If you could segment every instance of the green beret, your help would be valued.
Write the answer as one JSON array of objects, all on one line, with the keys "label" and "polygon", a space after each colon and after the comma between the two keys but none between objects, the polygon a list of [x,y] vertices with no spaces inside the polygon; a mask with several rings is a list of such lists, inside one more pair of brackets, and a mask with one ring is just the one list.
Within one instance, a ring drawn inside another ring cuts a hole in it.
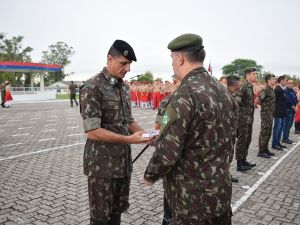
[{"label": "green beret", "polygon": [[229,75],[225,78],[228,79],[233,79],[240,80],[240,77],[235,75]]},{"label": "green beret", "polygon": [[248,67],[244,69],[244,73],[247,73],[245,74],[250,73],[258,70],[255,69],[257,68],[252,67]]},{"label": "green beret", "polygon": [[274,76],[276,75],[272,74],[269,73],[264,76],[266,77],[276,77]]},{"label": "green beret", "polygon": [[193,51],[197,52],[199,50],[204,48],[204,46],[202,46],[203,41],[201,37],[200,36],[195,34],[188,33],[179,36],[172,40],[168,45],[168,49],[169,49],[172,51]]}]

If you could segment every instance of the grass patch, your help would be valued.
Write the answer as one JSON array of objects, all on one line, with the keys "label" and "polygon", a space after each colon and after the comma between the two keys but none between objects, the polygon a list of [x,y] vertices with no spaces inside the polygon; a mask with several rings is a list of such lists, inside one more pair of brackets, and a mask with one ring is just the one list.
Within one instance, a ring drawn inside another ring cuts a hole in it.
[{"label": "grass patch", "polygon": [[[60,95],[56,95],[56,99],[70,99],[70,96],[66,94],[58,94]],[[76,99],[79,99],[79,95],[76,95]]]}]

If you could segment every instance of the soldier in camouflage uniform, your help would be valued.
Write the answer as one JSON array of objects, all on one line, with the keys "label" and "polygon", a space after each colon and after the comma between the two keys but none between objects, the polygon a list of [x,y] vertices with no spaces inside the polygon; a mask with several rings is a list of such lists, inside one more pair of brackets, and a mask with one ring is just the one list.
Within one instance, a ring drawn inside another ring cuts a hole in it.
[{"label": "soldier in camouflage uniform", "polygon": [[1,94],[1,105],[4,109],[5,108],[4,104],[5,104],[6,91],[5,87],[6,89],[6,84],[2,83],[1,84],[0,88]]},{"label": "soldier in camouflage uniform", "polygon": [[269,141],[271,136],[273,124],[273,114],[275,110],[276,103],[276,99],[273,87],[275,85],[276,81],[275,75],[271,74],[266,74],[265,79],[267,86],[262,89],[259,95],[256,99],[257,103],[262,106],[261,109],[260,116],[261,114],[261,128],[259,138],[259,150],[258,155],[259,157],[270,158],[270,156],[274,156],[275,154],[269,151],[268,146]]},{"label": "soldier in camouflage uniform", "polygon": [[256,69],[248,67],[244,71],[244,77],[246,78],[244,82],[240,85],[239,89],[236,93],[236,99],[239,104],[239,111],[238,134],[238,138],[236,146],[237,171],[244,171],[249,170],[257,164],[252,164],[247,161],[246,158],[248,155],[248,150],[251,142],[252,136],[253,117],[254,111],[254,103],[253,82],[257,79]]},{"label": "soldier in camouflage uniform", "polygon": [[[88,176],[88,185],[91,221],[90,224],[97,225],[111,224],[116,225],[120,224],[121,214],[129,208],[129,203],[128,201],[132,168],[131,148],[129,144],[138,143],[144,143],[150,140],[149,138],[143,138],[142,135],[144,133],[134,120],[131,114],[131,99],[129,87],[124,83],[123,79],[128,71],[130,71],[130,65],[132,61],[137,61],[132,47],[127,43],[120,40],[116,40],[110,49],[107,58],[107,68],[104,68],[101,73],[91,78],[81,87],[80,94],[80,110],[83,121],[83,126],[88,137],[84,152],[84,174]],[[127,134],[134,134],[130,136]]]},{"label": "soldier in camouflage uniform", "polygon": [[78,103],[76,99],[76,89],[77,87],[74,83],[73,85],[73,81],[69,82],[71,83],[69,86],[68,94],[70,94],[70,100],[71,106],[69,107],[73,107],[73,99],[75,102],[77,107],[78,105]]},{"label": "soldier in camouflage uniform", "polygon": [[[227,89],[228,91],[231,95],[231,100],[233,104],[234,108],[234,116],[235,126],[232,131],[233,135],[232,134],[232,139],[233,145],[234,146],[235,145],[237,133],[238,125],[238,120],[239,116],[238,109],[238,104],[235,98],[235,93],[239,88],[239,83],[240,77],[234,75],[230,75],[226,77],[227,81]],[[234,147],[233,148],[232,151],[232,153],[230,157],[230,165],[232,161],[234,154]],[[232,183],[233,182],[238,182],[238,179],[231,176]]]},{"label": "soldier in camouflage uniform", "polygon": [[202,225],[207,224],[231,224],[231,203],[232,185],[229,170],[229,158],[232,153],[233,146],[232,139],[234,123],[234,108],[228,92],[225,87],[213,79],[203,66],[205,54],[202,44],[202,38],[194,34],[184,34],[171,41],[168,46],[171,51],[173,69],[181,84],[173,94],[168,102],[163,118],[159,136],[155,143],[156,149],[144,174],[144,181],[147,185],[151,185],[163,177],[163,184],[167,200],[173,214],[174,224]]}]

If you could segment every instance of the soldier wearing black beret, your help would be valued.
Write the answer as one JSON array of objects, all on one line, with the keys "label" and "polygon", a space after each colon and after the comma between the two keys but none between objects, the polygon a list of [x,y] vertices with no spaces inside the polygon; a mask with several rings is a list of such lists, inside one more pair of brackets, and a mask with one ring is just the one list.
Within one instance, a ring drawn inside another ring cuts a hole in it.
[{"label": "soldier wearing black beret", "polygon": [[88,80],[80,89],[80,112],[83,119],[83,126],[88,138],[84,150],[84,174],[88,176],[88,186],[90,210],[90,224],[97,225],[119,225],[121,220],[121,214],[129,208],[129,192],[132,168],[131,151],[130,144],[147,142],[150,138],[142,138],[143,130],[134,120],[131,113],[131,98],[129,86],[125,85],[123,79],[130,70],[130,65],[136,58],[134,51],[130,45],[124,41],[120,40],[116,40],[110,48],[107,57],[107,67],[100,73]]}]

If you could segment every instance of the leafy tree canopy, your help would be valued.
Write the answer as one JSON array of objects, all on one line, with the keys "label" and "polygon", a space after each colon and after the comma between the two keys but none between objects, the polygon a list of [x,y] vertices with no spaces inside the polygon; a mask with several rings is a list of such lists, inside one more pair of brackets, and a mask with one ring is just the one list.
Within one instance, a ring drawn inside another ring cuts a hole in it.
[{"label": "leafy tree canopy", "polygon": [[246,67],[255,67],[257,70],[259,80],[261,77],[261,72],[264,67],[262,65],[258,65],[256,61],[255,60],[247,59],[235,59],[234,61],[227,65],[223,66],[222,70],[222,74],[227,76],[228,75],[237,75],[243,77],[243,72]]},{"label": "leafy tree canopy", "polygon": [[52,64],[61,65],[61,72],[48,72],[45,76],[46,79],[51,83],[53,83],[59,80],[62,80],[67,76],[71,74],[66,74],[65,71],[66,66],[70,64],[71,62],[70,57],[76,53],[73,49],[73,47],[69,47],[66,43],[62,42],[58,42],[54,45],[50,45],[48,51],[44,51],[41,53],[43,53],[41,62],[47,64]]}]

